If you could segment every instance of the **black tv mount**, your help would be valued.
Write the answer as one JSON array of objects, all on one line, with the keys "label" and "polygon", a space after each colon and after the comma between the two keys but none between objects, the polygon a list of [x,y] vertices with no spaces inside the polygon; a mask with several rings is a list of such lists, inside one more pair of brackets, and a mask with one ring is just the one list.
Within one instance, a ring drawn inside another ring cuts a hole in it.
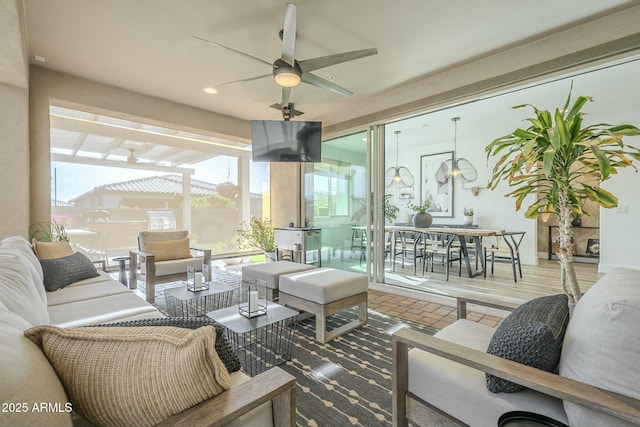
[{"label": "black tv mount", "polygon": [[282,111],[283,118],[286,122],[294,117],[303,115],[305,113],[295,109],[293,103],[289,103],[288,105],[284,106],[283,107],[280,103],[276,103],[276,104],[271,105],[271,107]]}]

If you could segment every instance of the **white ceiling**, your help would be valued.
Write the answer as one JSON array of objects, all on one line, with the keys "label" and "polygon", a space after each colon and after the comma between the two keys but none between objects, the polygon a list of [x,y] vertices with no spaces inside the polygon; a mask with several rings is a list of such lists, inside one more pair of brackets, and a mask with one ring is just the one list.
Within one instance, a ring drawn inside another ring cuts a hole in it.
[{"label": "white ceiling", "polygon": [[[280,101],[280,90],[271,77],[221,88],[216,96],[203,93],[204,88],[271,72],[269,67],[228,51],[195,40],[191,36],[200,36],[271,62],[282,54],[278,32],[282,28],[286,1],[282,0],[47,0],[24,0],[29,58],[32,63],[85,78],[245,119],[281,119],[280,113],[268,106]],[[323,78],[335,77],[335,83],[354,92],[353,96],[345,97],[304,84],[293,89],[291,99],[310,121],[349,108],[353,105],[424,76],[494,53],[499,50],[566,27],[614,9],[639,2],[626,0],[601,0],[593,3],[580,0],[539,0],[534,3],[509,0],[466,1],[462,0],[297,0],[297,60],[371,47],[378,48],[378,55],[316,71]],[[45,57],[44,63],[34,61],[34,55]]]}]

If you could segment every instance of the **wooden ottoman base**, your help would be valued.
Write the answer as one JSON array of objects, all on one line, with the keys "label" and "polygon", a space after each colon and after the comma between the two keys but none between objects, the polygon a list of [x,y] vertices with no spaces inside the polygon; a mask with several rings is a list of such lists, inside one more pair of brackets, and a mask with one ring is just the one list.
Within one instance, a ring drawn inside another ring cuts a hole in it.
[{"label": "wooden ottoman base", "polygon": [[[288,294],[280,292],[279,304],[296,308],[315,315],[316,341],[325,343],[334,338],[350,331],[367,323],[367,316],[368,294],[365,292],[323,305]],[[326,318],[331,315],[338,313],[346,309],[354,306],[358,306],[358,318],[348,323],[330,331],[326,331]]]}]

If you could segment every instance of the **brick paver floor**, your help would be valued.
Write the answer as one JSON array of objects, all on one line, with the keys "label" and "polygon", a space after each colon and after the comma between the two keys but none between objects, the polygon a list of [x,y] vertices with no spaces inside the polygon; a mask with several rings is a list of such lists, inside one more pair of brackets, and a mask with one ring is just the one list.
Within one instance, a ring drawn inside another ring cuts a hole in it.
[{"label": "brick paver floor", "polygon": [[[444,305],[436,303],[388,293],[374,290],[369,290],[369,296],[368,305],[369,309],[385,314],[421,323],[441,329],[454,322],[457,318],[457,311],[456,307]],[[476,312],[468,312],[467,319],[475,321],[495,328],[503,318]]]}]

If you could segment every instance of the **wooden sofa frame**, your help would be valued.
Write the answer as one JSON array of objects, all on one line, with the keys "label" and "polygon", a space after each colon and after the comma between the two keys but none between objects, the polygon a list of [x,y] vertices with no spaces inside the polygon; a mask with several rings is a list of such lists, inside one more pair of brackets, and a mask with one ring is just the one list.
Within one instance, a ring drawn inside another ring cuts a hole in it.
[{"label": "wooden sofa frame", "polygon": [[159,427],[214,427],[223,426],[263,404],[272,401],[273,421],[273,427],[294,427],[296,423],[296,378],[277,367],[256,376],[245,382],[237,385],[217,396],[201,403],[158,424]]},{"label": "wooden sofa frame", "polygon": [[[408,391],[408,352],[410,348],[416,348],[500,377],[550,396],[582,405],[635,424],[640,418],[640,400],[639,400],[535,368],[492,355],[406,328],[393,333],[392,339],[393,357],[393,384],[392,389],[393,427],[407,427],[409,419],[417,425],[432,425],[434,418],[447,421],[449,425],[462,426],[466,425],[450,415],[442,412]],[[459,318],[466,318],[466,302],[507,310],[514,310],[514,304],[502,305],[498,302],[465,297],[460,297],[458,301]]]}]

